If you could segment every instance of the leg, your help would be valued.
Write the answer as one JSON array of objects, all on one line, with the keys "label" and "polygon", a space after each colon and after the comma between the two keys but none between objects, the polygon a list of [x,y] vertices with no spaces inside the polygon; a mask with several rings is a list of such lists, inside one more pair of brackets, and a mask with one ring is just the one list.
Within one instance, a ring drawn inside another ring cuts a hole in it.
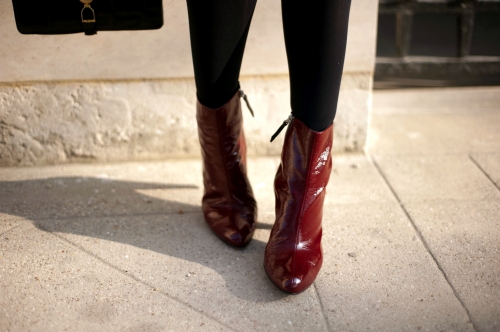
[{"label": "leg", "polygon": [[293,115],[311,129],[320,132],[332,123],[335,116],[345,54],[350,6],[350,0],[315,0],[306,4],[296,1],[282,0],[283,22],[286,47],[289,67],[291,91],[291,106]]},{"label": "leg", "polygon": [[257,211],[256,203],[246,173],[246,148],[242,125],[242,119],[238,79],[247,34],[256,0],[237,0],[233,1],[217,0],[188,0],[191,40],[198,99],[196,115],[203,162],[204,194],[202,200],[202,208],[206,222],[220,239],[233,246],[244,246],[250,241],[255,230]]},{"label": "leg", "polygon": [[276,199],[276,219],[266,249],[264,263],[266,272],[275,285],[287,292],[298,293],[308,288],[314,281],[322,265],[323,257],[321,244],[322,230],[322,211],[324,198],[332,167],[331,152],[333,137],[333,125],[344,59],[350,0],[319,0],[304,4],[293,1],[282,0],[283,18],[291,84],[291,103],[293,118],[286,133],[280,164],[274,183]]},{"label": "leg", "polygon": [[230,1],[220,0],[187,0],[192,53],[198,99],[205,106],[215,108],[222,106],[238,91],[238,79],[248,31],[255,6],[257,0],[234,0]]}]

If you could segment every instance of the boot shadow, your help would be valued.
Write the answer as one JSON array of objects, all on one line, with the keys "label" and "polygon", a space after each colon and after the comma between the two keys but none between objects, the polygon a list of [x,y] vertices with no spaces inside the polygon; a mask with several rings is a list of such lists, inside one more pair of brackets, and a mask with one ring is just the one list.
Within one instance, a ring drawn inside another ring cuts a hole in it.
[{"label": "boot shadow", "polygon": [[240,249],[231,247],[223,243],[213,234],[204,220],[200,206],[167,199],[166,197],[179,197],[183,195],[201,197],[198,186],[191,184],[166,184],[112,180],[90,177],[57,177],[44,179],[0,182],[0,212],[23,217],[32,221],[38,229],[48,232],[76,235],[124,244],[200,264],[218,273],[226,283],[226,288],[235,296],[244,300],[254,302],[269,302],[278,300],[288,296],[276,288],[268,279],[263,268],[263,257],[266,243],[254,238],[247,247]]}]

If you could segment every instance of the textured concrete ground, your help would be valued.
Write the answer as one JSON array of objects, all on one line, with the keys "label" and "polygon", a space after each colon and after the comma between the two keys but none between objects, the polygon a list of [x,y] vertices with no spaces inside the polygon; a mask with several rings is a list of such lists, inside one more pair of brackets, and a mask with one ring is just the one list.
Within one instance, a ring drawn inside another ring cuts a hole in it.
[{"label": "textured concrete ground", "polygon": [[380,91],[375,94],[368,155],[335,155],[324,215],[324,239],[325,263],[313,287],[300,295],[290,296],[276,289],[268,280],[262,268],[263,254],[274,216],[272,180],[279,160],[275,158],[254,158],[249,160],[250,175],[260,208],[258,232],[248,247],[238,250],[221,243],[208,229],[200,212],[201,168],[198,160],[171,160],[160,162],[72,165],[25,168],[0,168],[0,331],[120,330],[129,331],[192,330],[387,331],[500,331],[500,88]]}]

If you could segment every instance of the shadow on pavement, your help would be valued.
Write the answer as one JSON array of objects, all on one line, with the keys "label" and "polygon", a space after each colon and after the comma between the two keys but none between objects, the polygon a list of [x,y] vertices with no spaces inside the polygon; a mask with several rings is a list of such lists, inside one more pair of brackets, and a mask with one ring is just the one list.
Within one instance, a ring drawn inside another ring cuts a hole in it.
[{"label": "shadow on pavement", "polygon": [[32,220],[35,226],[43,231],[77,235],[121,243],[200,264],[209,268],[216,272],[225,280],[227,288],[233,295],[247,301],[258,302],[275,301],[288,296],[275,288],[267,278],[262,266],[265,243],[254,238],[246,248],[237,249],[224,244],[212,233],[204,221],[200,206],[162,198],[167,197],[177,198],[192,190],[199,190],[198,186],[191,184],[166,184],[122,181],[90,177],[58,177],[44,179],[0,182],[0,212],[23,217]]}]

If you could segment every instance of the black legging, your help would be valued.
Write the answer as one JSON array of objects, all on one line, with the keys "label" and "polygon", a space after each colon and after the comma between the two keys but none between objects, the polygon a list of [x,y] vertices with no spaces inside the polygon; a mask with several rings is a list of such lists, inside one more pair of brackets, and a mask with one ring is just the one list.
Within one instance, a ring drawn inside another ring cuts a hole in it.
[{"label": "black legging", "polygon": [[[282,0],[282,9],[284,32],[290,77],[291,107],[293,115],[312,129],[320,132],[331,124],[335,116],[345,53],[349,13],[351,0],[316,0],[307,2],[291,0]],[[246,41],[256,0],[187,0],[192,51],[197,92],[197,96],[201,103],[212,108],[217,108],[226,103],[239,88],[238,80]]]}]

